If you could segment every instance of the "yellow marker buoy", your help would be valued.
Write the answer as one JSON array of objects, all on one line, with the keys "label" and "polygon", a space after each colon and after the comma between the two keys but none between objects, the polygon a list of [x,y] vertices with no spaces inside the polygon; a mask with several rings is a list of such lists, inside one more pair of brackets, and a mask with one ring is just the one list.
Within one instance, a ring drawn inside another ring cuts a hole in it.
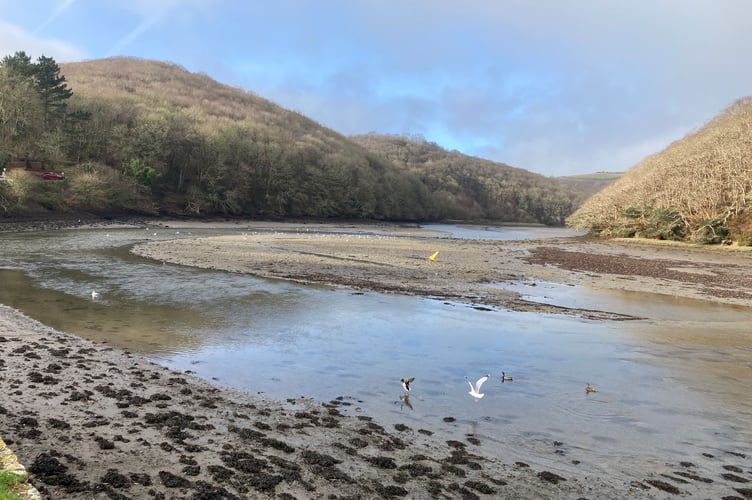
[{"label": "yellow marker buoy", "polygon": [[435,260],[439,253],[439,251],[435,252],[435,253],[428,257],[429,260],[433,262]]}]

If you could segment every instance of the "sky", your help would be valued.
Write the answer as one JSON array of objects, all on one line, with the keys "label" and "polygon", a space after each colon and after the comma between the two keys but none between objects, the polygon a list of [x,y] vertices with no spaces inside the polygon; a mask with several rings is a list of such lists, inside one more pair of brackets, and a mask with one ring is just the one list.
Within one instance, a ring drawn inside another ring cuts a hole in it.
[{"label": "sky", "polygon": [[739,98],[752,95],[752,0],[204,0],[0,0],[0,57],[23,50],[34,59],[44,54],[60,63],[123,56],[171,62],[272,101],[345,135],[369,133],[418,135],[447,149],[500,162],[548,176],[624,171],[706,123]]}]

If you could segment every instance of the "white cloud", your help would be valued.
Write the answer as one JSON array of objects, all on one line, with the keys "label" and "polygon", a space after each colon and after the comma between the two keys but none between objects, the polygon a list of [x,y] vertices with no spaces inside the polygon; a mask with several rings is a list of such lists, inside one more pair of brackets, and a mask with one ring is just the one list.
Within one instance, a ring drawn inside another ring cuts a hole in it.
[{"label": "white cloud", "polygon": [[81,48],[62,40],[42,37],[29,33],[14,25],[0,19],[0,53],[3,56],[13,54],[18,51],[24,51],[34,59],[42,55],[51,57],[58,62],[63,62],[81,60],[87,57],[86,52]]}]

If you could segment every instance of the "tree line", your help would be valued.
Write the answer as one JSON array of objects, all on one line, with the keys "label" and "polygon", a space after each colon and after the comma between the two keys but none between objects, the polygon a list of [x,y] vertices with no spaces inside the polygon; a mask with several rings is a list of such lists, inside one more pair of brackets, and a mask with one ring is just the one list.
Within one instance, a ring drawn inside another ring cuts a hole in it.
[{"label": "tree line", "polygon": [[22,51],[0,61],[0,166],[12,159],[29,158],[66,169],[65,183],[37,182],[23,172],[13,172],[11,183],[0,184],[0,213],[11,214],[34,209],[54,210],[125,211],[156,214],[217,215],[257,217],[301,217],[428,221],[452,219],[561,224],[580,201],[577,192],[555,181],[517,169],[429,146],[432,161],[423,161],[420,156],[429,145],[416,141],[410,147],[416,158],[401,162],[390,151],[342,136],[295,112],[286,110],[253,94],[217,83],[204,75],[192,74],[173,64],[122,58],[64,65],[64,73],[52,58],[41,56],[35,63]]}]

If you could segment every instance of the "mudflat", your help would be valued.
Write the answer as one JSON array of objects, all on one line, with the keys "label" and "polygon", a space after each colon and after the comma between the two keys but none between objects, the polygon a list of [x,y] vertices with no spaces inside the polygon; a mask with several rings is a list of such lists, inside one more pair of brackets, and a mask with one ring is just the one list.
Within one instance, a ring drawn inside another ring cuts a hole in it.
[{"label": "mudflat", "polygon": [[[431,431],[398,424],[388,429],[367,415],[345,415],[349,400],[336,397],[324,403],[304,399],[275,401],[222,389],[186,373],[174,372],[130,353],[53,330],[5,306],[0,306],[0,434],[30,471],[31,481],[47,499],[122,498],[517,498],[658,498],[709,491],[744,497],[751,496],[752,468],[728,469],[747,457],[718,459],[718,475],[712,479],[693,473],[692,463],[667,464],[664,471],[646,471],[644,479],[628,483],[582,471],[581,475],[564,477],[558,472],[512,459],[508,463],[487,455],[471,435],[464,441],[441,441]],[[491,307],[585,315],[607,319],[624,319],[602,311],[576,310],[531,303],[496,285],[508,281],[545,281],[670,294],[752,306],[750,253],[734,249],[628,243],[571,238],[528,241],[472,241],[431,237],[417,228],[385,226],[353,227],[346,225],[282,225],[283,231],[269,231],[278,225],[253,225],[237,236],[152,242],[134,247],[135,253],[169,262],[308,283],[438,297]],[[187,227],[187,223],[165,222],[162,226]]]}]

